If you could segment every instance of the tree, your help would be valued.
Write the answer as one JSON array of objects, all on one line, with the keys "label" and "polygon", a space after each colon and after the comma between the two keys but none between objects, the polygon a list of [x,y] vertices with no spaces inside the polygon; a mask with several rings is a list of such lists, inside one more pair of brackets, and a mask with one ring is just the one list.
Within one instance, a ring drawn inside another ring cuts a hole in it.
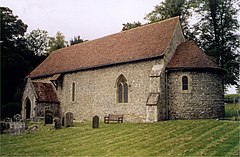
[{"label": "tree", "polygon": [[239,24],[237,18],[237,14],[239,10],[237,7],[237,0],[200,0],[198,6],[201,6],[196,9],[196,13],[197,13],[203,17],[200,20],[194,27],[194,31],[193,33],[196,38],[194,39],[197,41],[201,48],[203,48],[207,54],[211,56],[219,65],[221,67],[227,71],[224,77],[224,83],[225,87],[229,85],[237,85],[239,80],[239,72],[240,54],[239,56],[240,36],[236,33],[239,29]]},{"label": "tree", "polygon": [[26,38],[28,49],[34,52],[34,54],[39,56],[43,55],[47,55],[47,51],[49,42],[48,32],[44,30],[36,29],[38,30],[34,30],[27,34],[26,34],[25,38]]},{"label": "tree", "polygon": [[142,25],[139,21],[137,22],[130,23],[122,24],[123,26],[122,31],[128,30],[134,28],[142,26]]},{"label": "tree", "polygon": [[50,37],[49,43],[49,47],[48,52],[51,52],[56,50],[59,49],[66,47],[67,43],[65,40],[65,36],[60,32],[57,32],[55,36],[56,37]]},{"label": "tree", "polygon": [[24,79],[35,66],[41,62],[44,58],[39,58],[34,55],[33,52],[28,49],[26,45],[26,41],[24,35],[27,29],[27,25],[23,23],[21,19],[14,15],[13,14],[11,9],[4,7],[0,7],[0,15],[1,19],[0,23],[1,29],[1,60],[2,58],[1,77],[1,118],[8,116],[8,117],[12,117],[15,113],[20,113],[21,109],[21,100],[22,94],[24,87],[25,81]]},{"label": "tree", "polygon": [[[10,102],[15,103],[15,100],[19,98],[18,97],[16,98],[15,94],[16,88],[22,80],[18,77],[26,74],[23,68],[29,63],[24,60],[23,54],[24,56],[26,51],[26,48],[23,42],[25,42],[23,37],[25,32],[26,32],[27,26],[27,25],[22,22],[18,17],[13,15],[12,11],[8,8],[2,7],[0,7],[1,20],[0,25],[1,23],[1,47],[2,69],[1,74],[2,72],[1,81],[1,95],[2,99],[1,106],[1,116],[6,116],[8,111],[14,108],[8,108],[10,103]],[[18,105],[18,109],[19,111],[19,107]]]},{"label": "tree", "polygon": [[75,37],[74,35],[74,38],[69,41],[70,45],[72,45],[80,43],[87,41],[82,39],[81,40],[80,36]]},{"label": "tree", "polygon": [[169,18],[178,16],[180,17],[180,21],[184,32],[184,34],[186,37],[190,36],[190,32],[189,28],[188,19],[191,15],[190,11],[189,10],[192,3],[189,2],[191,1],[185,0],[166,0],[162,2],[161,1],[160,5],[155,6],[154,10],[146,15],[144,18],[144,19],[150,21],[148,22],[152,23],[164,20]]}]

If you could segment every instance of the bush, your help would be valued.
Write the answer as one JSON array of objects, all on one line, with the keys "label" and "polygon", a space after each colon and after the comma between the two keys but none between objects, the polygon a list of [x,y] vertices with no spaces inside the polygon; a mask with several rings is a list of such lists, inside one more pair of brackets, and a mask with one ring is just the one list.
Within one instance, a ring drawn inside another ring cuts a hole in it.
[{"label": "bush", "polygon": [[239,102],[240,94],[226,94],[225,96],[224,94],[224,99],[225,103],[235,103]]},{"label": "bush", "polygon": [[0,124],[1,129],[1,133],[2,135],[3,131],[9,129],[10,127],[9,123],[1,122],[1,126]]},{"label": "bush", "polygon": [[12,117],[16,114],[22,113],[21,112],[21,104],[12,102],[9,103],[0,105],[2,106],[1,107],[1,119],[4,119],[6,117]]}]

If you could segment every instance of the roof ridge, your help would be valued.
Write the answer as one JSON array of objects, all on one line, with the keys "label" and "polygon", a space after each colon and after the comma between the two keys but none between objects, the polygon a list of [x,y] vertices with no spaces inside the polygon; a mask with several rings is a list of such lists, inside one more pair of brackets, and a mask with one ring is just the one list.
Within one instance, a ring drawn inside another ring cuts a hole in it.
[{"label": "roof ridge", "polygon": [[170,21],[168,20],[172,20],[176,18],[177,18],[178,20],[179,16],[174,16],[176,17],[171,17],[171,18],[159,21],[151,23],[147,23],[141,26],[129,29],[124,31],[118,32],[119,33],[130,31],[132,31],[140,28],[147,27],[154,25],[161,24],[159,23]]},{"label": "roof ridge", "polygon": [[[177,16],[167,19],[152,23],[148,23],[144,25],[138,27],[132,28],[128,30],[118,32],[111,34],[106,35],[102,37],[93,39],[94,40],[90,40],[80,43],[68,46],[54,51],[52,52],[56,52],[56,51],[71,47],[77,46],[89,43],[90,42],[97,41],[95,40],[100,40],[107,37],[116,35],[118,34],[127,33],[131,31],[138,30],[136,29],[141,29],[145,27],[150,27],[150,26],[159,24],[165,22],[175,19],[179,19],[179,16]],[[176,26],[174,29],[175,31]]]},{"label": "roof ridge", "polygon": [[70,46],[54,51],[39,65],[26,77],[34,78],[40,76],[45,76],[54,74],[59,73],[62,71],[71,71],[75,69],[98,67],[101,65],[112,65],[120,63],[125,63],[133,61],[139,61],[143,59],[147,59],[163,55],[172,37],[172,33],[176,30],[176,25],[179,24],[179,17],[175,17],[168,19],[133,29],[128,30],[109,35],[99,38]]}]

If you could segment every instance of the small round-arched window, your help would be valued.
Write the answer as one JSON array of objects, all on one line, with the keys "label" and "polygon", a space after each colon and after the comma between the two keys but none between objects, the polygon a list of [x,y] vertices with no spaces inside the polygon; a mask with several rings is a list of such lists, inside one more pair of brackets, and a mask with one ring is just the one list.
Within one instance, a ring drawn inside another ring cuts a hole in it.
[{"label": "small round-arched window", "polygon": [[188,77],[187,76],[183,76],[182,79],[182,90],[188,90],[189,82],[188,81]]}]

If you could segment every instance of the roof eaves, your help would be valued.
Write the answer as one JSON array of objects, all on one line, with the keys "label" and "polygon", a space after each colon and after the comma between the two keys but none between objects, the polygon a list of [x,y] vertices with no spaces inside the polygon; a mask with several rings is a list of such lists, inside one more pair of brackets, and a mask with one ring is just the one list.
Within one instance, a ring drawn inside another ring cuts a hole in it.
[{"label": "roof eaves", "polygon": [[207,70],[207,69],[212,71],[219,72],[223,74],[227,72],[223,69],[221,68],[206,67],[166,67],[166,70],[171,71],[181,71],[196,70]]},{"label": "roof eaves", "polygon": [[52,76],[50,75],[63,74],[70,73],[79,71],[88,70],[107,67],[118,65],[129,63],[139,62],[149,60],[158,59],[163,58],[164,54],[162,54],[160,55],[147,58],[140,59],[128,61],[115,63],[107,64],[103,64],[95,66],[88,67],[84,67],[71,70],[65,71],[58,71],[57,73],[53,73],[41,75],[34,76],[32,77],[28,75],[26,78],[36,78],[34,79],[38,78]]}]

